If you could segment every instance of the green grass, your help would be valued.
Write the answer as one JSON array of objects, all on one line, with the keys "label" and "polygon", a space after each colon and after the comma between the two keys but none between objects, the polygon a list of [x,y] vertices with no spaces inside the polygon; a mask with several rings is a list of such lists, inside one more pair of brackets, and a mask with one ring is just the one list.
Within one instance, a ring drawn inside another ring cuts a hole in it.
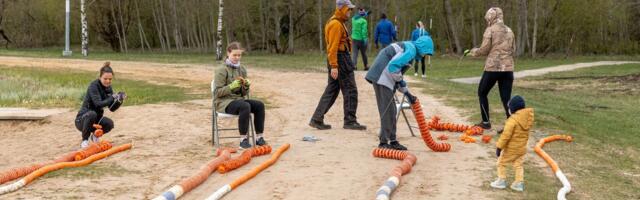
[{"label": "green grass", "polygon": [[[568,198],[586,199],[640,199],[640,157],[640,130],[640,90],[640,64],[629,64],[617,66],[604,66],[550,74],[544,76],[517,79],[512,93],[524,96],[528,106],[534,108],[536,113],[536,129],[541,132],[530,139],[535,140],[550,134],[569,134],[575,137],[575,143],[556,142],[546,145],[545,149],[559,164],[574,186]],[[472,121],[480,121],[476,92],[477,84],[461,84],[448,81],[439,76],[417,85],[429,93],[444,99],[446,104],[461,108]],[[539,168],[531,162],[526,162],[526,173],[527,189],[523,195],[505,193],[506,198],[551,199],[561,186],[548,168]],[[496,86],[490,95],[492,125],[499,127],[504,123],[504,116]]]},{"label": "green grass", "polygon": [[49,178],[60,177],[69,178],[73,180],[78,180],[94,178],[102,177],[107,176],[116,176],[120,177],[124,176],[130,174],[142,173],[138,171],[129,170],[119,165],[115,164],[93,164],[89,165],[75,168],[71,168],[55,171],[44,175],[44,178]]},{"label": "green grass", "polygon": [[[109,49],[91,49],[89,57],[83,57],[80,53],[79,47],[73,49],[74,54],[70,57],[61,57],[61,48],[12,49],[0,49],[0,56],[14,56],[48,58],[64,58],[98,60],[112,60],[169,63],[204,64],[212,64],[221,62],[215,60],[215,53],[186,52],[182,53],[171,52],[163,53],[156,49],[153,53],[137,51],[129,51],[127,54],[114,52]],[[242,62],[249,67],[265,68],[276,70],[326,71],[326,54],[315,51],[298,51],[293,55],[279,55],[257,51],[248,51],[243,55]],[[479,58],[465,57],[460,63],[458,57],[444,55],[437,55],[432,58],[433,67],[428,70],[428,76],[443,78],[477,76],[482,69],[484,58]],[[522,70],[579,62],[585,62],[605,60],[640,60],[639,56],[577,56],[567,59],[561,56],[556,56],[552,55],[542,59],[521,58],[516,61],[517,66],[515,70]],[[369,64],[372,64],[378,52],[372,49],[368,55]],[[362,60],[358,60],[359,69],[363,68]]]},{"label": "green grass", "polygon": [[[75,108],[80,106],[84,95],[90,82],[96,79],[94,73],[76,71],[65,69],[48,69],[24,67],[12,67],[0,66],[0,107],[29,107],[33,108],[50,107],[68,107]],[[115,78],[113,86],[114,91],[125,91],[129,95],[125,105],[133,105],[162,102],[183,101],[197,96],[187,94],[185,89],[173,86],[157,85],[152,84],[142,81]]]}]

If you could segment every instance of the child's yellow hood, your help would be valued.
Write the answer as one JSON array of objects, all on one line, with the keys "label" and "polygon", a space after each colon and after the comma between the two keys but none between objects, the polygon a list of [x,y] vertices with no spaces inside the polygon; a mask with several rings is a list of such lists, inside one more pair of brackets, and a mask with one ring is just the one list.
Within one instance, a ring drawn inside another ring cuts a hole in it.
[{"label": "child's yellow hood", "polygon": [[533,108],[524,108],[519,110],[515,113],[510,116],[510,118],[513,118],[517,123],[517,124],[525,130],[529,130],[533,126],[534,118],[534,112]]}]

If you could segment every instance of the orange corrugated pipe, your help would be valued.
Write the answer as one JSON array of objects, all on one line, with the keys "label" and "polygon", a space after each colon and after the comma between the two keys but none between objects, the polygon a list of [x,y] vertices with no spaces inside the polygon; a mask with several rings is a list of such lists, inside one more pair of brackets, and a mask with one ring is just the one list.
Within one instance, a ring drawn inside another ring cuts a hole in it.
[{"label": "orange corrugated pipe", "polygon": [[447,143],[436,143],[433,139],[431,135],[429,130],[430,128],[429,124],[426,122],[424,113],[423,113],[419,100],[416,100],[411,106],[413,112],[419,127],[423,140],[428,147],[434,151],[439,152],[446,152],[450,150],[451,149],[451,145]]},{"label": "orange corrugated pipe", "polygon": [[197,174],[182,181],[179,184],[172,187],[167,191],[152,200],[174,200],[180,197],[184,194],[189,192],[196,187],[202,183],[208,178],[210,174],[214,172],[219,165],[225,161],[229,160],[230,156],[230,151],[236,152],[235,150],[227,149],[218,149],[216,153],[217,157],[209,162],[204,166],[201,169]]},{"label": "orange corrugated pipe", "polygon": [[111,148],[112,148],[112,144],[108,141],[104,140],[97,143],[93,143],[83,150],[75,154],[74,159],[76,161],[82,160],[90,156],[107,150]]},{"label": "orange corrugated pipe", "polygon": [[472,126],[460,124],[448,123],[440,123],[440,117],[438,116],[433,116],[428,124],[430,128],[431,129],[439,131],[462,132],[470,136],[479,135],[483,133],[484,129],[478,126]]},{"label": "orange corrugated pipe", "polygon": [[88,157],[88,158],[78,161],[66,162],[62,162],[48,165],[41,168],[25,176],[25,177],[18,181],[6,186],[0,187],[0,195],[11,192],[15,191],[34,181],[37,178],[47,173],[61,169],[71,167],[78,167],[87,165],[92,163],[97,160],[99,160],[116,153],[130,149],[133,145],[130,143],[115,147],[108,150]]},{"label": "orange corrugated pipe", "polygon": [[207,200],[215,200],[219,199],[226,194],[239,186],[255,176],[262,171],[275,163],[282,154],[290,148],[290,144],[285,144],[277,149],[275,153],[271,157],[270,159],[262,163],[258,166],[253,169],[242,176],[236,179],[231,183],[226,185],[219,189],[207,198]]},{"label": "orange corrugated pipe", "polygon": [[228,160],[224,162],[220,165],[218,166],[217,171],[221,174],[231,171],[240,167],[250,162],[251,158],[254,157],[263,155],[271,153],[272,148],[271,147],[271,146],[266,145],[264,146],[259,146],[248,149],[245,151],[239,156],[235,158]]},{"label": "orange corrugated pipe", "polygon": [[0,185],[10,181],[17,179],[37,170],[42,167],[48,165],[63,162],[70,162],[76,160],[77,155],[80,154],[84,155],[84,159],[85,157],[92,155],[108,149],[97,148],[101,151],[96,151],[93,149],[101,145],[105,145],[101,143],[99,144],[93,143],[88,147],[82,150],[71,152],[64,155],[54,160],[41,163],[34,164],[27,166],[10,169],[1,173],[0,174]]},{"label": "orange corrugated pipe", "polygon": [[537,154],[547,162],[556,176],[561,182],[564,186],[558,191],[557,198],[559,200],[566,200],[566,194],[570,192],[571,188],[570,183],[566,177],[560,169],[557,164],[542,148],[546,143],[558,140],[564,140],[567,142],[572,142],[573,140],[572,136],[566,135],[554,135],[552,136],[546,137],[539,140],[539,142],[535,145],[534,150]]},{"label": "orange corrugated pipe", "polygon": [[393,168],[389,175],[391,175],[377,191],[376,194],[376,200],[388,200],[391,194],[400,183],[401,176],[410,172],[413,165],[416,163],[417,159],[414,155],[406,151],[390,149],[377,148],[373,150],[372,155],[375,157],[392,159],[401,160],[401,164],[400,164]]}]

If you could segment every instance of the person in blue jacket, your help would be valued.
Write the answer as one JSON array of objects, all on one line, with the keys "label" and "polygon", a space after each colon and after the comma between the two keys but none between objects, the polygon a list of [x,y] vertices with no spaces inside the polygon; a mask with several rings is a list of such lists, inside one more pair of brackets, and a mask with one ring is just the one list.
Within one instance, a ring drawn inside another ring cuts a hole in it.
[{"label": "person in blue jacket", "polygon": [[394,26],[391,21],[388,20],[386,15],[382,13],[381,18],[381,19],[377,24],[374,33],[374,37],[376,48],[379,48],[379,43],[382,44],[382,48],[386,47],[394,41],[397,41],[396,32],[396,30]]},{"label": "person in blue jacket", "polygon": [[396,138],[396,120],[397,109],[394,102],[394,95],[397,89],[406,96],[411,104],[415,103],[416,99],[409,91],[406,83],[403,79],[403,75],[411,66],[411,61],[418,59],[427,55],[433,55],[434,47],[431,37],[427,36],[422,36],[414,41],[406,41],[394,43],[381,50],[377,56],[372,66],[364,78],[373,85],[374,90],[379,113],[381,126],[379,136],[380,142],[378,148],[384,148],[400,150],[407,150],[407,148],[399,143]]},{"label": "person in blue jacket", "polygon": [[[430,33],[425,30],[424,25],[422,21],[418,21],[416,25],[416,29],[412,32],[411,41],[415,41],[421,36],[429,36],[430,38]],[[422,78],[426,78],[425,64],[425,57],[421,57],[421,59],[416,59],[414,63],[414,76],[418,76],[419,71],[418,66],[418,65],[421,61],[421,66],[422,72],[421,76]]]}]

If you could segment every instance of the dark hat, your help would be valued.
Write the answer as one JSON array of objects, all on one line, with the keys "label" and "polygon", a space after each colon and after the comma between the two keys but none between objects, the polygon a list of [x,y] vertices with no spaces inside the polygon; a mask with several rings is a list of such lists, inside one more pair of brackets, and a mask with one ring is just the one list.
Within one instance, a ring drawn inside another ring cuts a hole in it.
[{"label": "dark hat", "polygon": [[525,103],[524,98],[518,95],[515,96],[514,95],[508,103],[509,110],[512,112],[510,113],[514,113],[519,110],[525,108]]}]

